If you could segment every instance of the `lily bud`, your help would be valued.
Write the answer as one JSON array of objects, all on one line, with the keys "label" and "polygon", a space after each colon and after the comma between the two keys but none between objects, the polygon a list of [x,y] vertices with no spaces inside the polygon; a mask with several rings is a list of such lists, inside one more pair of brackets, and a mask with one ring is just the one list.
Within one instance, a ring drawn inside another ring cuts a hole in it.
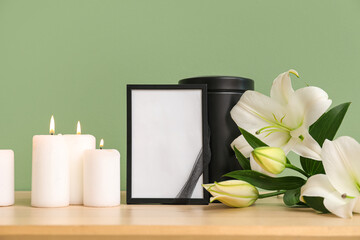
[{"label": "lily bud", "polygon": [[210,184],[203,184],[202,186],[213,196],[210,200],[210,202],[217,200],[230,207],[247,207],[251,205],[258,199],[259,193],[257,189],[252,185],[244,181],[238,180],[229,180],[225,181],[217,183],[217,182]]},{"label": "lily bud", "polygon": [[271,147],[261,147],[254,149],[255,150],[251,153],[251,157],[265,170],[270,173],[274,174],[278,174],[282,172],[285,168],[286,162],[286,156],[284,152],[281,148]]}]

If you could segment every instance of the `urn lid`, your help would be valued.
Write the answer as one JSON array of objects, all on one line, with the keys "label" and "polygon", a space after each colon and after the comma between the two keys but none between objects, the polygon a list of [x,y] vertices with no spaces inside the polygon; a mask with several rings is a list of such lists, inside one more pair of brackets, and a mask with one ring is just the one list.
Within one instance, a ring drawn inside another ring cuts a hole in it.
[{"label": "urn lid", "polygon": [[242,77],[228,76],[198,76],[200,77],[195,77],[183,79],[179,81],[179,84],[207,84],[208,91],[240,91],[253,90],[254,88],[254,81],[251,79]]}]

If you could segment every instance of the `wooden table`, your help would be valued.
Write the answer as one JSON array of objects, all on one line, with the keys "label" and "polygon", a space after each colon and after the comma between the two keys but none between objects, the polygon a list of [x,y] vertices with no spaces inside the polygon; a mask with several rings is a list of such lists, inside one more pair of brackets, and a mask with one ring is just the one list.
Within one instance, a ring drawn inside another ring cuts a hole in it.
[{"label": "wooden table", "polygon": [[16,192],[16,205],[8,207],[0,207],[0,240],[17,239],[25,240],[30,239],[73,239],[119,239],[123,240],[132,239],[170,239],[192,239],[223,240],[234,239],[238,240],[257,239],[345,239],[360,239],[360,215],[356,215],[351,219],[341,219],[329,214],[317,214],[309,208],[289,208],[284,206],[281,199],[275,197],[270,199],[259,200],[254,206],[242,209],[236,209],[228,208],[221,204],[212,204],[208,206],[152,205],[123,205],[111,208],[92,208],[80,206],[72,206],[64,208],[30,208],[30,192]]}]

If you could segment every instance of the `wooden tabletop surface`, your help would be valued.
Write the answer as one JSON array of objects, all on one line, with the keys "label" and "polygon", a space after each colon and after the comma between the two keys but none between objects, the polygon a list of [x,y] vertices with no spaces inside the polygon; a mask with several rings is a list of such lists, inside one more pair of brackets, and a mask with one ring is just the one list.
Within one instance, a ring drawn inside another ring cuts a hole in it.
[{"label": "wooden tabletop surface", "polygon": [[14,206],[6,207],[0,207],[0,240],[17,239],[62,239],[66,237],[70,239],[174,239],[205,239],[209,240],[248,239],[360,239],[360,214],[355,216],[351,219],[342,219],[330,214],[318,214],[307,208],[288,208],[282,203],[282,199],[276,197],[268,199],[259,200],[256,204],[248,208],[238,209],[229,208],[221,204],[211,204],[207,206],[191,205],[186,206],[178,205],[128,205],[124,204],[118,207],[106,208],[94,208],[79,206],[73,206],[62,208],[30,208],[30,192],[16,192],[16,202]]}]

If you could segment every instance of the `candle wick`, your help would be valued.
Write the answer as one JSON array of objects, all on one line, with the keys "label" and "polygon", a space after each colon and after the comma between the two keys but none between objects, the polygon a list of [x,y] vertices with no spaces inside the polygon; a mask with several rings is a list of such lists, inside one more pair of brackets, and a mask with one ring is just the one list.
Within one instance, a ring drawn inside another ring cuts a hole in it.
[{"label": "candle wick", "polygon": [[104,148],[100,147],[100,151],[101,150]]},{"label": "candle wick", "polygon": [[50,133],[50,135],[54,135],[54,133]]}]

